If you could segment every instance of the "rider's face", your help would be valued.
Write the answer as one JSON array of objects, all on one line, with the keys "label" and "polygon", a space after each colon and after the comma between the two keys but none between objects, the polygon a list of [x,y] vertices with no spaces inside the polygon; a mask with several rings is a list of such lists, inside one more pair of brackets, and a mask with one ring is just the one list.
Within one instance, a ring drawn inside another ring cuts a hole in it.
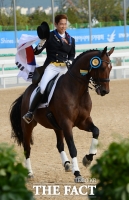
[{"label": "rider's face", "polygon": [[55,22],[55,25],[57,29],[57,31],[61,34],[65,33],[65,32],[67,28],[67,20],[65,19],[61,19],[57,25]]}]

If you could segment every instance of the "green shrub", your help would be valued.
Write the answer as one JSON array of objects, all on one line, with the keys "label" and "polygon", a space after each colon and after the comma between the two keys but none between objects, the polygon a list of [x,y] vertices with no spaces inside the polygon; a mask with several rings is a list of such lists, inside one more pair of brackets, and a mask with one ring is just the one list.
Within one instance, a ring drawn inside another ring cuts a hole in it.
[{"label": "green shrub", "polygon": [[116,142],[111,143],[107,151],[106,150],[98,160],[97,158],[97,163],[93,166],[91,167],[91,171],[92,177],[94,177],[99,180],[98,181],[97,186],[94,192],[94,193],[97,198],[97,200],[129,200],[129,141],[123,141],[120,143],[114,143]]},{"label": "green shrub", "polygon": [[33,195],[33,193],[26,188],[26,179],[28,172],[26,168],[20,163],[17,161],[16,157],[16,153],[13,146],[8,146],[8,144],[0,144],[0,200],[34,200]]}]

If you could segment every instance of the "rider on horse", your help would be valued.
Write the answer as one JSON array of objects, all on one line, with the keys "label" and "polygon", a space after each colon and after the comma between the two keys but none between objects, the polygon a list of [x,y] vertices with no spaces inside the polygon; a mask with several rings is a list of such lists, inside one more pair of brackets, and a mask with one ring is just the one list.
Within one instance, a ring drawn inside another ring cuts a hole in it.
[{"label": "rider on horse", "polygon": [[36,55],[40,54],[46,47],[47,57],[43,66],[41,67],[43,68],[45,67],[44,73],[42,77],[39,86],[40,86],[35,95],[29,108],[29,111],[23,117],[24,120],[28,123],[30,123],[33,119],[33,114],[36,109],[40,103],[46,87],[49,81],[53,78],[59,73],[65,74],[67,72],[67,68],[66,64],[67,60],[71,64],[74,59],[75,55],[75,40],[66,32],[67,24],[67,16],[63,14],[55,16],[55,25],[56,29],[50,32],[49,31],[48,23],[44,22],[37,28],[37,32],[40,39],[41,39],[39,44],[38,44],[34,50],[34,54]]}]

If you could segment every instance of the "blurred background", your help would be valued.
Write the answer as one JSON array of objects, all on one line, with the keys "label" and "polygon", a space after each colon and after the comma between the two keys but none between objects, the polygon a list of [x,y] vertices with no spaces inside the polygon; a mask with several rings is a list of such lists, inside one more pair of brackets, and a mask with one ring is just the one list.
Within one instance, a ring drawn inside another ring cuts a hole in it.
[{"label": "blurred background", "polygon": [[[129,0],[85,0],[18,0],[0,0],[0,87],[5,87],[5,83],[12,83],[12,80],[16,79],[16,73],[18,69],[15,65],[15,57],[17,50],[17,46],[20,38],[22,34],[37,35],[37,28],[44,20],[49,24],[50,30],[54,29],[54,15],[65,13],[68,17],[68,27],[67,31],[71,36],[75,38],[76,50],[76,56],[85,51],[89,49],[94,49],[96,48],[102,50],[106,46],[108,46],[108,51],[111,47],[115,46],[115,51],[111,59],[113,67],[111,74],[111,78],[116,79],[125,78],[129,78]],[[46,53],[44,50],[40,55],[36,56],[37,61],[39,65],[42,65],[46,57]],[[8,74],[8,77],[5,76],[5,74]],[[13,81],[18,83],[18,78],[17,81]],[[32,45],[35,46],[36,44]]]},{"label": "blurred background", "polygon": [[[98,43],[105,42],[110,42],[129,41],[129,0],[95,0],[97,1],[91,0],[33,0],[29,1],[23,0],[0,0],[0,34],[3,31],[15,31],[15,43],[19,39],[19,35],[16,32],[19,31],[35,31],[42,21],[47,21],[50,27],[50,31],[54,29],[54,15],[64,13],[68,15],[68,29],[71,29],[71,33],[75,38],[77,44],[81,44],[81,40],[85,40],[83,42],[91,43],[100,42]],[[85,29],[81,30],[82,34],[80,36],[80,32],[76,29]],[[7,40],[8,38],[1,40],[4,44],[4,40]],[[1,45],[0,48],[7,47]],[[74,28],[76,31],[73,32]],[[104,34],[107,33],[107,35]]]},{"label": "blurred background", "polygon": [[49,23],[51,29],[53,29],[53,15],[61,13],[66,13],[68,17],[69,21],[69,28],[85,28],[89,27],[89,15],[91,15],[91,27],[98,27],[119,26],[124,25],[124,14],[127,18],[127,25],[129,25],[129,0],[111,0],[113,1],[107,0],[103,1],[103,0],[60,0],[33,0],[29,1],[23,0],[0,0],[0,22],[1,30],[13,30],[14,26],[14,13],[16,13],[17,26],[17,30],[35,30],[36,28],[41,22],[43,19]]}]

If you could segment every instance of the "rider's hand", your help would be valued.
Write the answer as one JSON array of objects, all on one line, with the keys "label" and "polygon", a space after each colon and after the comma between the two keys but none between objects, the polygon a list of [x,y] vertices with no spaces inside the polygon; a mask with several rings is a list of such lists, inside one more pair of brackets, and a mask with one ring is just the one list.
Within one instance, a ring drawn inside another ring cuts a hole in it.
[{"label": "rider's hand", "polygon": [[69,60],[65,61],[65,62],[68,68],[72,65],[72,61],[70,60]]},{"label": "rider's hand", "polygon": [[41,39],[37,47],[38,50],[40,50],[43,46],[46,41],[46,39]]},{"label": "rider's hand", "polygon": [[62,41],[68,44],[68,41],[64,38],[62,38]]}]

